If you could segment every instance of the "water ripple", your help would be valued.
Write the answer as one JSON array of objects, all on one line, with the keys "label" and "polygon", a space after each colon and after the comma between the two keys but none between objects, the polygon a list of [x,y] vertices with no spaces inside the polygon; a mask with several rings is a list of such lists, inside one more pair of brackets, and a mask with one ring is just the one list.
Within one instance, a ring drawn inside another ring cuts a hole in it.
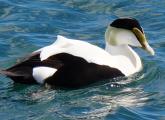
[{"label": "water ripple", "polygon": [[86,88],[75,90],[54,90],[46,88],[42,86],[34,85],[30,86],[15,84],[9,79],[1,75],[0,76],[0,116],[2,120],[21,119],[33,119],[37,120],[46,119],[55,119],[59,120],[70,119],[90,119],[121,120],[161,120],[165,119],[165,91],[164,82],[165,76],[165,61],[164,57],[165,45],[164,39],[165,29],[164,19],[165,15],[164,9],[165,5],[165,1],[159,1],[155,2],[155,0],[146,1],[142,0],[101,0],[91,0],[93,1],[85,0],[27,0],[0,0],[0,68],[6,68],[15,63],[16,59],[22,57],[30,52],[53,42],[57,34],[61,34],[70,38],[81,39],[102,47],[104,47],[104,32],[107,25],[116,18],[121,17],[136,17],[142,25],[149,41],[157,54],[153,57],[149,56],[138,49],[135,50],[140,54],[144,64],[144,69],[140,72],[127,78],[120,78],[107,81],[107,82],[95,84]]}]

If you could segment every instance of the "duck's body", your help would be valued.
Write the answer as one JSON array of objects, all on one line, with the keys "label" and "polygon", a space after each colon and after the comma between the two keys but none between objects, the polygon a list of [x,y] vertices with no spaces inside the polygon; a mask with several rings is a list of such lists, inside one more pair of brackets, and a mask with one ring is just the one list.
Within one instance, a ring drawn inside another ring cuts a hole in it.
[{"label": "duck's body", "polygon": [[[61,87],[65,87],[72,88],[85,86],[100,80],[122,76],[128,76],[132,74],[141,70],[142,66],[140,58],[134,50],[126,44],[121,44],[115,45],[118,41],[116,43],[112,40],[118,38],[118,35],[111,35],[116,29],[108,28],[105,35],[106,39],[106,45],[105,50],[96,46],[91,44],[84,41],[69,39],[58,35],[56,42],[51,45],[40,49],[34,52],[28,57],[24,60],[18,63],[12,67],[6,70],[1,71],[0,73],[5,74],[16,82],[30,84],[35,83],[44,84],[46,83],[50,85]],[[123,39],[130,39],[133,45],[141,46],[142,45],[138,42],[133,41],[136,37],[130,31],[126,31],[126,38]],[[128,33],[130,37],[127,37]]]}]

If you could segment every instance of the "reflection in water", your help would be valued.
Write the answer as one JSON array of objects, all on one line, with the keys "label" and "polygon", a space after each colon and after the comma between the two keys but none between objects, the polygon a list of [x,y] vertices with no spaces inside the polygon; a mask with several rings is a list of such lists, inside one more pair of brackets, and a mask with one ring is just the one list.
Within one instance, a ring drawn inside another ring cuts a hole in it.
[{"label": "reflection in water", "polygon": [[24,119],[46,120],[81,119],[98,119],[115,120],[119,119],[126,120],[165,120],[165,88],[164,51],[165,46],[164,42],[165,28],[164,21],[165,17],[164,13],[165,1],[157,1],[151,0],[149,1],[139,0],[82,0],[14,0],[0,0],[0,68],[5,68],[14,64],[17,58],[22,57],[32,51],[52,43],[58,34],[75,39],[81,39],[102,47],[104,47],[104,35],[105,29],[110,22],[119,17],[134,17],[138,19],[142,25],[149,41],[155,50],[156,54],[153,58],[138,49],[136,49],[143,61],[144,65],[144,70],[139,73],[128,78],[121,78],[110,80],[112,82],[100,83],[82,89],[74,90],[54,90],[46,88],[42,86],[35,85],[29,86],[25,85],[15,84],[9,79],[0,75],[0,116],[2,120],[17,119],[26,120]]},{"label": "reflection in water", "polygon": [[41,89],[33,90],[29,93],[29,88],[27,88],[26,98],[25,96],[23,97],[27,99],[27,101],[32,101],[39,104],[50,103],[56,103],[56,105],[51,106],[48,111],[54,114],[58,114],[60,116],[65,118],[78,119],[91,119],[100,118],[104,116],[106,116],[110,114],[115,114],[116,110],[121,106],[125,108],[135,107],[139,107],[144,106],[146,102],[149,98],[148,97],[141,88],[137,88],[125,87],[124,86],[132,82],[136,79],[140,79],[144,75],[140,76],[136,75],[136,77],[125,78],[120,80],[119,79],[115,79],[116,82],[102,84],[100,88],[100,86],[92,86],[88,88],[77,90],[57,90],[47,89],[43,87]]}]

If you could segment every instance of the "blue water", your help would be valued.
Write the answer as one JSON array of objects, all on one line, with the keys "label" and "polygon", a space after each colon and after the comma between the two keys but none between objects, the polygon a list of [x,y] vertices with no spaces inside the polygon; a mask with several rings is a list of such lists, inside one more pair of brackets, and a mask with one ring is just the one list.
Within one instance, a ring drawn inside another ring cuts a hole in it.
[{"label": "blue water", "polygon": [[6,68],[12,65],[16,62],[17,58],[21,58],[29,53],[53,42],[58,34],[66,36],[70,38],[79,39],[104,47],[104,34],[106,26],[115,19],[119,17],[134,17],[138,19],[142,25],[151,45],[155,50],[156,54],[154,57],[150,56],[138,48],[136,50],[141,57],[144,64],[144,68],[143,71],[123,80],[106,83],[101,83],[81,89],[75,90],[53,90],[44,88],[43,86],[35,85],[30,86],[18,84],[14,84],[10,79],[0,75],[0,119],[3,120],[78,120],[76,119],[101,120],[165,120],[165,40],[165,0],[93,0],[0,0],[0,68]]}]

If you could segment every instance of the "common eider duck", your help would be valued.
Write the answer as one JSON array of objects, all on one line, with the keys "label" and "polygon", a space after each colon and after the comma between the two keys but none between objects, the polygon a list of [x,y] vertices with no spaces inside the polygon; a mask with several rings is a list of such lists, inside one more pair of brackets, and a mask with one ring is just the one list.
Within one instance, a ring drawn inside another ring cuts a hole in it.
[{"label": "common eider duck", "polygon": [[105,34],[105,50],[97,46],[84,41],[69,39],[65,37],[58,35],[56,41],[52,44],[35,51],[18,63],[11,67],[5,70],[1,70],[0,73],[5,75],[10,78],[16,83],[31,84],[36,84],[36,83],[45,85],[46,84],[57,87],[72,88],[77,88],[88,85],[95,82],[107,79],[109,79],[121,76],[129,76],[135,73],[140,71],[142,68],[142,63],[140,58],[138,55],[131,47],[137,47],[141,48],[145,50],[152,55],[154,55],[154,50],[150,46],[147,41],[145,34],[142,28],[137,20],[133,18],[120,18],[113,21],[107,28]]}]

